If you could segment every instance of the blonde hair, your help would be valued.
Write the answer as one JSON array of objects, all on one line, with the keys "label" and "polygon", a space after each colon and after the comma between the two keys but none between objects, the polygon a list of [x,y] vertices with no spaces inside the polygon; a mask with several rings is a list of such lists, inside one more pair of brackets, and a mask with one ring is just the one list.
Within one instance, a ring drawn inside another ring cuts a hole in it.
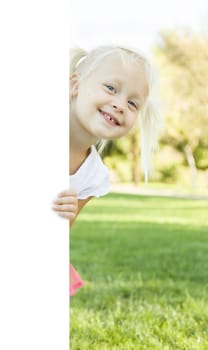
[{"label": "blonde hair", "polygon": [[[130,59],[134,61],[134,63],[142,64],[144,68],[146,75],[148,86],[148,95],[139,113],[140,117],[141,138],[141,167],[147,182],[148,176],[152,169],[151,165],[152,155],[157,145],[158,133],[161,126],[161,119],[157,105],[156,105],[153,91],[155,82],[152,68],[148,60],[140,53],[136,50],[118,46],[101,46],[88,52],[78,48],[70,49],[70,74],[77,72],[81,80],[85,78],[99,65],[102,60],[108,56],[116,53],[120,54],[122,60],[127,63],[132,63]],[[99,142],[99,147],[101,151],[105,147],[106,141],[104,140],[103,142]]]}]

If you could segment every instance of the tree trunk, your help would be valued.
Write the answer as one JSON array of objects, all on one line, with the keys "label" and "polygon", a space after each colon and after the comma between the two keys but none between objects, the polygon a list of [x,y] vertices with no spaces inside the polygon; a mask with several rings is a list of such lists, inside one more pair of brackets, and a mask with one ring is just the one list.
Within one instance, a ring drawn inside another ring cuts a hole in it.
[{"label": "tree trunk", "polygon": [[192,149],[190,145],[186,145],[184,148],[185,155],[190,169],[191,179],[191,185],[193,190],[195,190],[197,187],[197,172],[196,163],[193,154]]}]

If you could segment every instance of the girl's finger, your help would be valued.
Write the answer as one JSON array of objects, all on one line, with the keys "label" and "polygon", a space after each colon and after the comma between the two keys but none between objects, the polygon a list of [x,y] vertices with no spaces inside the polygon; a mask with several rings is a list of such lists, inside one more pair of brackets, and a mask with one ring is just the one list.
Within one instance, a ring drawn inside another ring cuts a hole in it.
[{"label": "girl's finger", "polygon": [[74,202],[74,205],[77,201],[77,199],[73,197],[59,197],[57,198],[52,202],[58,205],[67,204],[73,204]]},{"label": "girl's finger", "polygon": [[71,212],[76,213],[77,209],[76,206],[70,205],[53,205],[52,208],[55,211],[66,212],[70,213]]}]

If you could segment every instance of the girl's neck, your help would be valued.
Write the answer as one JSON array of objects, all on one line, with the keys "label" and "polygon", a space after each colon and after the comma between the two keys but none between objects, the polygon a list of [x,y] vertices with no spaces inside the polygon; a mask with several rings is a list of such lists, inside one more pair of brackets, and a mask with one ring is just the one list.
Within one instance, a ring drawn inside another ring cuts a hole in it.
[{"label": "girl's neck", "polygon": [[91,149],[90,148],[86,150],[86,151],[82,153],[83,152],[73,152],[73,151],[70,146],[70,159],[69,174],[71,175],[75,174],[90,153]]}]

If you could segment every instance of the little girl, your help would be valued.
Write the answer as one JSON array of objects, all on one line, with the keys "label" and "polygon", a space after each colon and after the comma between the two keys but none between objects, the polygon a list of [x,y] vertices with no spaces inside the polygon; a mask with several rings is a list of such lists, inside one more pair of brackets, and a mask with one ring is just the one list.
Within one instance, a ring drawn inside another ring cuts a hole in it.
[{"label": "little girl", "polygon": [[[158,127],[160,123],[160,119],[153,102],[153,76],[151,67],[146,58],[137,52],[123,47],[111,46],[103,46],[88,52],[78,49],[72,50],[71,57],[70,98],[70,189],[60,193],[54,202],[53,209],[62,217],[69,219],[71,226],[84,205],[93,197],[99,197],[109,192],[109,179],[108,170],[102,161],[95,147],[99,141],[110,140],[126,135],[139,119],[141,127],[141,161],[144,174],[146,180],[150,169],[151,154],[156,144]],[[74,268],[70,264],[70,295],[74,294],[78,288],[82,286],[83,282]]]}]

